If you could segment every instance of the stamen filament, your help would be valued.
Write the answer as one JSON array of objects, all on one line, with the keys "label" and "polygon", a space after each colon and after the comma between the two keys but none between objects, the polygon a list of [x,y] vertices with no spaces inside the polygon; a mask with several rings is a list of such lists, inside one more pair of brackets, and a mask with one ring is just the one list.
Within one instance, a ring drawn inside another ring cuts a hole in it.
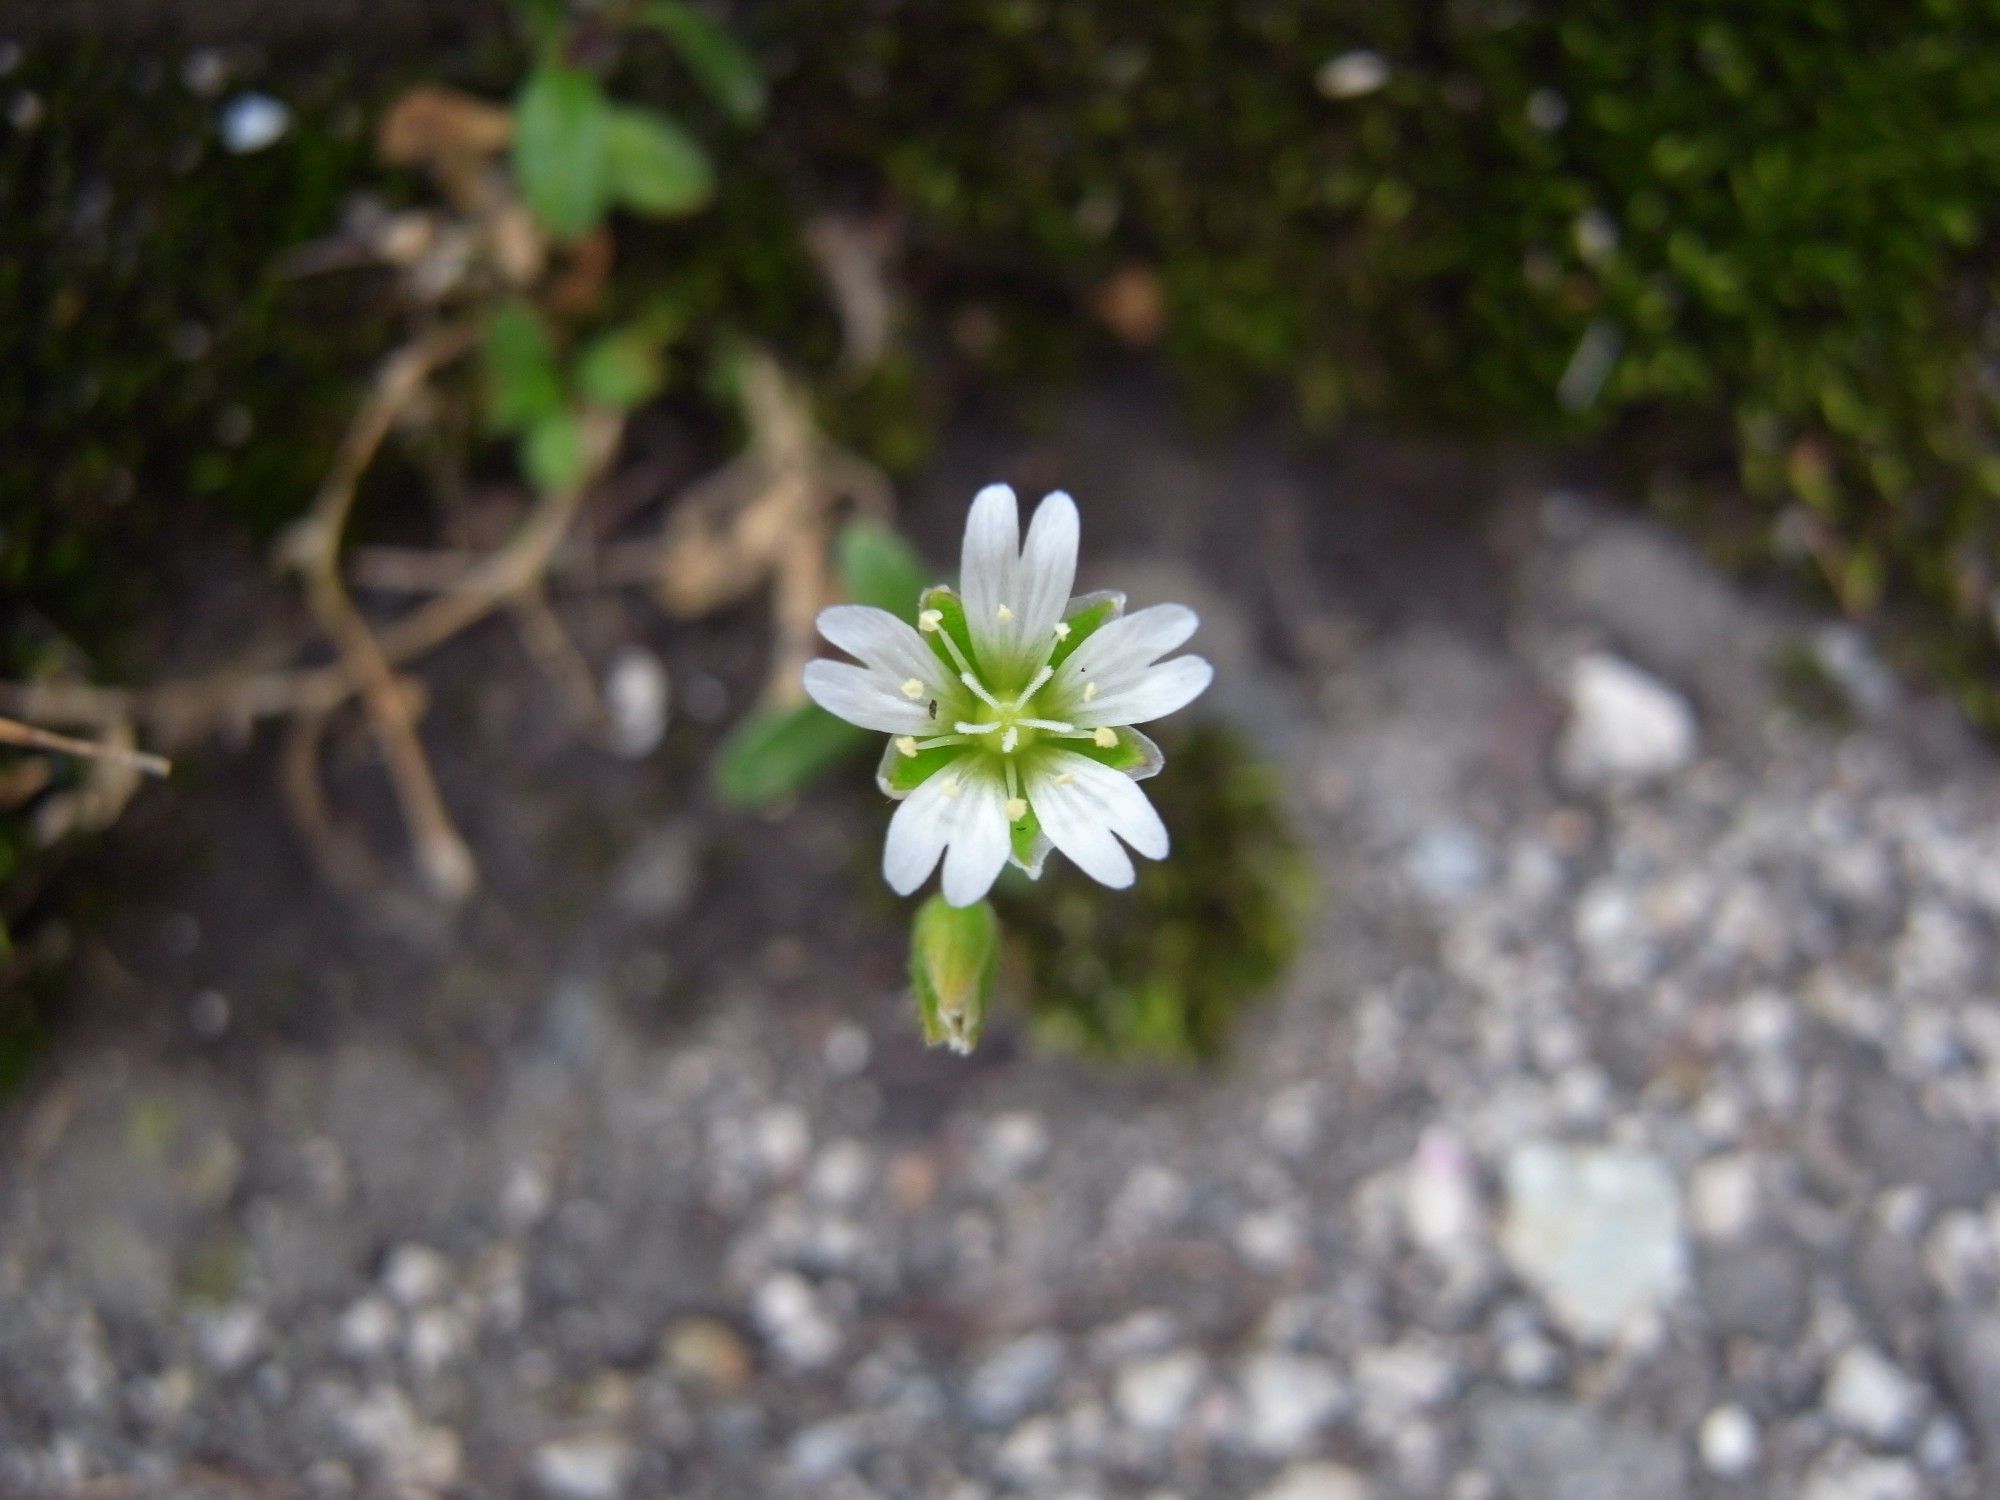
[{"label": "stamen filament", "polygon": [[970,673],[972,669],[968,660],[949,631],[940,628],[936,633],[937,637],[944,645],[949,657],[962,674]]},{"label": "stamen filament", "polygon": [[959,745],[967,742],[966,736],[959,734],[952,734],[911,741],[912,749],[903,753],[909,754],[946,746]]},{"label": "stamen filament", "polygon": [[996,712],[1001,710],[1001,706],[996,699],[984,686],[969,668],[960,673],[960,680],[977,697]]}]

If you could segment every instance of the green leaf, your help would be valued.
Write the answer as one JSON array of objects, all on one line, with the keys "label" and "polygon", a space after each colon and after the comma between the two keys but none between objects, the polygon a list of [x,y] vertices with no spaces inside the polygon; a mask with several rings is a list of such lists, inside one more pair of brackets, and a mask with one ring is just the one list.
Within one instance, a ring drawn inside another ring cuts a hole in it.
[{"label": "green leaf", "polygon": [[610,115],[606,139],[606,155],[610,193],[633,211],[659,218],[689,213],[704,206],[713,194],[714,176],[707,154],[693,137],[672,121],[650,110],[616,109]]},{"label": "green leaf", "polygon": [[549,333],[538,313],[523,300],[502,304],[489,324],[483,350],[487,423],[493,431],[519,431],[560,411],[563,399],[562,386]]},{"label": "green leaf", "polygon": [[985,900],[964,908],[952,907],[939,895],[930,897],[917,911],[912,923],[911,980],[927,1045],[944,1044],[961,1055],[971,1052],[980,1035],[997,973],[1000,926],[992,908]]},{"label": "green leaf", "polygon": [[657,344],[643,334],[626,328],[603,335],[587,346],[579,357],[576,370],[578,392],[589,402],[617,410],[628,410],[642,404],[659,390],[662,380],[661,363]]},{"label": "green leaf", "polygon": [[713,95],[731,117],[745,124],[761,116],[767,99],[764,80],[753,57],[714,20],[678,0],[656,0],[638,13],[635,19],[660,31],[673,44],[691,73]]},{"label": "green leaf", "polygon": [[550,492],[567,488],[581,481],[585,463],[585,450],[582,424],[576,414],[565,409],[559,409],[529,426],[520,443],[520,459],[523,470],[538,490]]},{"label": "green leaf", "polygon": [[809,703],[782,710],[758,710],[739,723],[720,747],[712,770],[716,789],[723,802],[742,808],[763,808],[797,794],[836,766],[864,750],[875,737]]},{"label": "green leaf", "polygon": [[516,101],[513,164],[520,188],[530,208],[554,236],[565,241],[580,238],[598,226],[611,199],[610,142],[614,113],[594,78],[580,69],[546,64],[532,71]]},{"label": "green leaf", "polygon": [[922,563],[912,548],[893,530],[874,522],[852,521],[842,528],[836,542],[836,562],[844,590],[853,601],[883,609],[906,621],[914,621],[926,578]]}]

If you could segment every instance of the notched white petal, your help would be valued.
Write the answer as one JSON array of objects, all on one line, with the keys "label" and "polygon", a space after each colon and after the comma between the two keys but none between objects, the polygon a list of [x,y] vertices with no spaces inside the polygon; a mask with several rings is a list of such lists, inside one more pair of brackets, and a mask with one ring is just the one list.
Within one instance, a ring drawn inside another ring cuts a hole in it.
[{"label": "notched white petal", "polygon": [[1047,642],[1061,618],[1075,579],[1080,526],[1076,505],[1069,495],[1059,491],[1046,495],[1033,516],[1024,545],[1017,577],[1018,596],[1012,602],[1016,615],[1016,640],[1020,648],[1035,655],[1046,651]]},{"label": "notched white petal", "polygon": [[837,717],[865,728],[892,734],[922,733],[929,724],[926,704],[903,698],[895,681],[863,666],[817,659],[805,667],[802,682],[810,699]]},{"label": "notched white petal", "polygon": [[985,486],[975,498],[968,518],[962,546],[960,588],[975,652],[1004,651],[1008,639],[1007,622],[997,618],[1000,606],[1011,604],[1019,558],[1018,507],[1013,489],[1005,484]]},{"label": "notched white petal", "polygon": [[1199,624],[1196,612],[1176,603],[1153,606],[1108,622],[1077,648],[1057,674],[1055,685],[1059,693],[1081,692],[1086,683],[1096,683],[1099,695],[1109,693],[1191,638]]},{"label": "notched white petal", "polygon": [[821,634],[833,645],[875,668],[905,680],[915,677],[934,690],[940,688],[950,679],[941,662],[913,627],[889,612],[869,606],[848,604],[829,607],[820,613],[817,622]]},{"label": "notched white petal", "polygon": [[1113,887],[1129,886],[1135,878],[1131,860],[1119,843],[1120,838],[1145,857],[1163,859],[1169,848],[1168,834],[1156,811],[1132,779],[1072,751],[1052,751],[1040,758],[1028,784],[1028,795],[1045,833],[1054,845],[1094,879]]},{"label": "notched white petal", "polygon": [[924,883],[938,863],[949,839],[951,799],[943,795],[940,778],[947,773],[939,772],[920,785],[899,804],[891,820],[884,846],[883,873],[888,884],[900,895],[910,895]]},{"label": "notched white petal", "polygon": [[1147,669],[1140,675],[1102,693],[1087,704],[1078,703],[1069,711],[1069,719],[1081,729],[1104,725],[1121,727],[1146,722],[1171,714],[1191,702],[1210,686],[1214,670],[1203,657],[1186,656]]}]

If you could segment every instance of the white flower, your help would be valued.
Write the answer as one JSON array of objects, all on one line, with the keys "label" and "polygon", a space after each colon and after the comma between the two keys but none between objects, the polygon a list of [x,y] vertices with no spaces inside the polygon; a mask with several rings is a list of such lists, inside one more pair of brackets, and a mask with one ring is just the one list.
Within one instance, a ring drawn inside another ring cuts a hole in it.
[{"label": "white flower", "polygon": [[942,894],[955,907],[982,900],[1009,859],[1035,877],[1052,846],[1108,887],[1130,886],[1135,870],[1124,846],[1155,860],[1168,853],[1168,831],[1136,782],[1157,773],[1163,760],[1153,741],[1130,726],[1170,714],[1199,696],[1212,679],[1211,665],[1193,655],[1161,660],[1193,635],[1197,616],[1182,605],[1160,605],[1125,616],[1123,595],[1102,593],[1072,598],[1078,543],[1078,512],[1068,494],[1052,493],[1037,507],[1023,546],[1014,491],[996,484],[977,494],[968,519],[962,554],[962,596],[940,586],[924,592],[916,629],[881,609],[845,604],[819,615],[821,633],[862,665],[818,659],[805,668],[804,685],[815,702],[845,720],[892,735],[877,777],[885,793],[901,801],[889,827],[883,865],[886,881],[902,895],[916,891],[943,858]]}]

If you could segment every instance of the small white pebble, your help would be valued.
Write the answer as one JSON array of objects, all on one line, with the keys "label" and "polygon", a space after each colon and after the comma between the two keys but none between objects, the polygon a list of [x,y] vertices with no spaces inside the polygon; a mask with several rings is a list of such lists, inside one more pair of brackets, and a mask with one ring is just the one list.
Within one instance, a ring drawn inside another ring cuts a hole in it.
[{"label": "small white pebble", "polygon": [[235,154],[250,154],[269,148],[288,132],[292,121],[291,110],[280,101],[262,93],[247,93],[234,98],[224,109],[220,123],[221,136],[226,149]]},{"label": "small white pebble", "polygon": [[1760,1444],[1757,1426],[1750,1414],[1740,1405],[1726,1404],[1712,1409],[1701,1422],[1698,1435],[1699,1452],[1704,1466],[1719,1477],[1738,1478],[1748,1474],[1757,1462]]},{"label": "small white pebble", "polygon": [[1369,50],[1355,50],[1337,56],[1322,64],[1315,74],[1315,86],[1324,97],[1331,99],[1350,99],[1364,96],[1384,87],[1390,76],[1389,64],[1380,54]]}]

